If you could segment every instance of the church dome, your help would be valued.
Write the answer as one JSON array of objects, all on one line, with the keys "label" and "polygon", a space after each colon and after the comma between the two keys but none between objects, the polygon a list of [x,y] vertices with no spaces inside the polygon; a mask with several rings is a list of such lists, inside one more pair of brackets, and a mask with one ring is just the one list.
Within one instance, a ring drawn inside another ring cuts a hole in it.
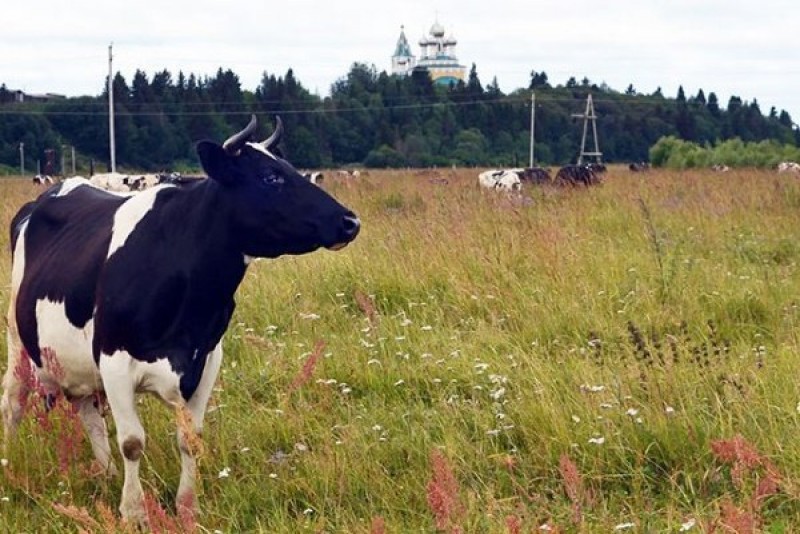
[{"label": "church dome", "polygon": [[433,36],[436,37],[443,37],[445,33],[445,30],[443,26],[437,21],[436,21],[431,28],[429,33]]}]

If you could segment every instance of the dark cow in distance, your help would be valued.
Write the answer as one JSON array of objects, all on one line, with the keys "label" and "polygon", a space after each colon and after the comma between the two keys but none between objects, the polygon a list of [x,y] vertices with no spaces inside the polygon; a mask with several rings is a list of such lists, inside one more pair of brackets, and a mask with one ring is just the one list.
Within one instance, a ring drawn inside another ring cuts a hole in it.
[{"label": "dark cow in distance", "polygon": [[548,184],[552,182],[552,179],[549,171],[541,167],[536,166],[523,169],[518,173],[522,182],[524,183],[541,184]]},{"label": "dark cow in distance", "polygon": [[632,172],[648,172],[650,169],[650,163],[643,161],[638,162],[633,162],[629,164],[629,170]]},{"label": "dark cow in distance", "polygon": [[96,399],[104,394],[111,409],[125,470],[120,509],[123,518],[142,524],[146,520],[138,468],[145,446],[145,432],[137,412],[136,392],[150,392],[190,416],[177,430],[182,467],[177,494],[178,509],[195,507],[195,460],[190,442],[192,432],[201,432],[205,410],[222,361],[222,339],[235,308],[234,294],[253,258],[309,253],[320,248],[339,250],[355,239],[361,226],[358,218],[322,189],[308,182],[282,156],[277,147],[283,131],[280,118],[272,135],[263,142],[248,142],[258,126],[254,115],[246,128],[221,144],[204,140],[197,144],[198,155],[208,178],[180,185],[162,184],[135,194],[117,194],[97,188],[82,178],[72,178],[49,189],[19,211],[10,225],[13,258],[8,326],[8,368],[3,380],[2,412],[7,442],[14,434],[23,412],[23,401],[34,387],[50,396],[63,394],[76,408],[90,438],[97,462],[110,473],[114,472],[106,426]]},{"label": "dark cow in distance", "polygon": [[592,166],[597,164],[590,164],[588,165],[567,165],[559,169],[554,180],[554,184],[562,186],[577,186],[581,185],[586,186],[596,185],[601,184],[600,173],[593,170]]}]

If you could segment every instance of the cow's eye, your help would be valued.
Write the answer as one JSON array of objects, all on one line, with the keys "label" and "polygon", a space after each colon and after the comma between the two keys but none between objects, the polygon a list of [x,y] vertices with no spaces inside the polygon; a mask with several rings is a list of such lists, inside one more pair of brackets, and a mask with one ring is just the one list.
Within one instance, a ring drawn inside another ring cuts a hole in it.
[{"label": "cow's eye", "polygon": [[273,174],[268,174],[262,177],[262,182],[266,185],[275,185],[282,184],[284,181],[283,177]]}]

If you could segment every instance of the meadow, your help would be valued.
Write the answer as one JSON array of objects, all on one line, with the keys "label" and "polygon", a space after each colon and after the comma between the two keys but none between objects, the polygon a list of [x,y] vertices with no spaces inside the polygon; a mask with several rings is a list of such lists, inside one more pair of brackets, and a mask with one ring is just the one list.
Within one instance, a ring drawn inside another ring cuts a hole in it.
[{"label": "meadow", "polygon": [[[151,500],[153,532],[509,533],[550,532],[800,532],[800,392],[795,384],[800,366],[800,178],[759,170],[630,172],[612,166],[602,186],[586,189],[526,188],[520,198],[478,191],[475,169],[436,172],[447,184],[416,170],[373,172],[350,183],[329,179],[324,185],[362,218],[362,234],[345,250],[253,263],[237,296],[238,307],[225,339],[225,360],[206,421],[198,480],[200,511],[195,518],[175,517],[174,500],[179,471],[174,414],[149,396],[140,401],[148,440],[140,475]],[[28,415],[0,466],[0,530],[10,532],[98,532],[123,529],[114,519],[123,481],[95,474],[90,448],[67,408]],[[0,181],[0,220],[4,229],[18,206],[40,192],[25,180]],[[7,308],[10,265],[6,230],[0,236],[0,307]]]}]

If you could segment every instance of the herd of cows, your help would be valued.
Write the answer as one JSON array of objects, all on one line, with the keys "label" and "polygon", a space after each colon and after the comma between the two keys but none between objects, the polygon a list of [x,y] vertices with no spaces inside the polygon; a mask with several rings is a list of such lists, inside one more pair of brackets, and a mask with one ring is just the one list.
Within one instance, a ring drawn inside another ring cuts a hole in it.
[{"label": "herd of cows", "polygon": [[[607,169],[602,163],[587,163],[566,165],[560,168],[553,177],[549,169],[537,166],[524,168],[493,169],[482,172],[478,175],[478,185],[483,188],[497,191],[516,192],[521,191],[523,184],[564,186],[591,186],[601,184]],[[175,184],[190,183],[205,177],[199,176],[188,176],[174,173],[138,174],[106,173],[92,175],[89,180],[95,186],[108,191],[124,193],[141,191],[162,184]],[[800,164],[792,161],[783,161],[773,168],[779,173],[791,173],[800,175]],[[340,179],[357,178],[367,174],[364,170],[331,170],[333,176]],[[313,184],[321,185],[324,181],[326,175],[320,171],[301,171],[301,175]],[[628,166],[629,171],[637,173],[650,171],[651,167],[648,162],[631,162]],[[56,181],[49,175],[36,175],[33,179],[34,183],[40,185],[51,185]],[[728,172],[731,168],[723,164],[715,164],[710,168],[715,172]],[[429,180],[438,183],[448,183],[447,179],[439,177]]]}]

